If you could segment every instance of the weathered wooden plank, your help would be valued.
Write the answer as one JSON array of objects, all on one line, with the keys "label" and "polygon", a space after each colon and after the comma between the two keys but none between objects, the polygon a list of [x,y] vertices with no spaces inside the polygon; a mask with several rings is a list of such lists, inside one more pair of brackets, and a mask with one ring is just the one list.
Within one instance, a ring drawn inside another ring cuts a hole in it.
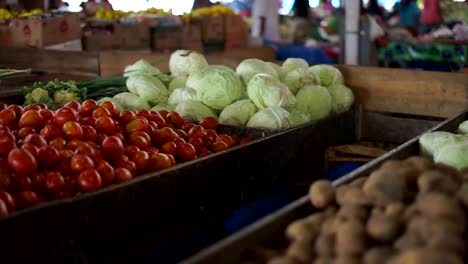
[{"label": "weathered wooden plank", "polygon": [[353,89],[359,102],[363,104],[364,110],[377,112],[400,113],[425,116],[444,117],[450,117],[460,112],[468,106],[468,74],[462,73],[449,73],[394,69],[350,66],[338,66],[343,73],[347,85]]}]

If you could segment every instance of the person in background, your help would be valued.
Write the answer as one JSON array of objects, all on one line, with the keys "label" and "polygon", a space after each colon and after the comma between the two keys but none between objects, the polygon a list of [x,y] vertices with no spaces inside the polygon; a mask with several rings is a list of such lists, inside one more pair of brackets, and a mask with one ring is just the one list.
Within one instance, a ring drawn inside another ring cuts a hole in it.
[{"label": "person in background", "polygon": [[439,3],[439,0],[424,0],[424,7],[422,11],[421,17],[422,29],[422,33],[428,33],[434,29],[438,28],[442,20],[441,15]]},{"label": "person in background", "polygon": [[380,17],[382,18],[384,14],[383,9],[380,5],[379,5],[377,0],[369,0],[366,10],[366,12],[367,14],[375,16]]},{"label": "person in background", "polygon": [[416,4],[414,0],[402,0],[394,6],[394,10],[386,16],[387,20],[396,15],[399,15],[400,19],[399,20],[399,26],[407,29],[413,36],[417,36],[419,31],[418,28],[420,25],[420,16],[421,12],[419,8]]},{"label": "person in background", "polygon": [[204,7],[209,7],[213,5],[210,0],[195,0],[193,6],[192,10],[193,9],[196,9]]},{"label": "person in background", "polygon": [[110,9],[108,10],[113,10],[112,4],[108,1],[110,0],[102,0],[101,4],[100,5],[101,8]]},{"label": "person in background", "polygon": [[56,0],[55,3],[55,5],[53,9],[57,9],[55,10],[62,12],[67,12],[68,10],[69,4],[65,2],[64,2],[61,0]]},{"label": "person in background", "polygon": [[277,0],[255,0],[252,9],[252,17],[253,21],[252,30],[252,37],[258,37],[272,41],[276,42],[280,41],[279,16],[278,12],[279,8]]},{"label": "person in background", "polygon": [[314,14],[313,13],[308,0],[295,0],[294,4],[292,9],[294,14],[295,19],[294,34],[294,42],[303,45],[309,34],[311,26],[313,23]]},{"label": "person in background", "polygon": [[321,19],[322,19],[328,16],[333,12],[334,8],[330,0],[321,0],[319,6],[315,8],[313,12],[315,17]]}]

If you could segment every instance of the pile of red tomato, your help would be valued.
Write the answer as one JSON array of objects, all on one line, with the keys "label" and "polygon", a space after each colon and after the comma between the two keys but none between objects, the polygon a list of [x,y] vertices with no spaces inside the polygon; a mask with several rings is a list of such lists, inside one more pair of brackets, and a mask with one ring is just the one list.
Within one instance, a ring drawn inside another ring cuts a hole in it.
[{"label": "pile of red tomato", "polygon": [[216,119],[209,117],[201,121],[199,125],[186,121],[178,112],[140,110],[136,111],[117,111],[115,103],[105,102],[100,106],[95,100],[87,100],[81,104],[72,102],[54,112],[43,104],[37,103],[23,108],[19,106],[0,104],[0,216],[47,201],[71,197],[84,193],[94,191],[110,185],[127,181],[144,174],[168,168],[179,162],[188,161],[250,141],[250,139],[239,140],[234,136],[217,133],[218,124]]}]

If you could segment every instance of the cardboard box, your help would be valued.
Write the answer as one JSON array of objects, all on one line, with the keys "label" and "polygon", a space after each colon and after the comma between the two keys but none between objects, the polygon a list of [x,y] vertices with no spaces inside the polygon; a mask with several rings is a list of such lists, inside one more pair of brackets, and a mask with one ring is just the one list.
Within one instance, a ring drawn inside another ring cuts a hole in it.
[{"label": "cardboard box", "polygon": [[152,36],[152,49],[155,51],[170,51],[178,49],[182,47],[183,37],[183,29],[179,25],[175,27],[170,27],[158,28],[157,31],[153,31]]},{"label": "cardboard box", "polygon": [[114,35],[91,35],[89,36],[83,36],[82,41],[83,49],[86,51],[95,51],[110,50],[116,48],[117,44],[117,42]]},{"label": "cardboard box", "polygon": [[0,47],[3,46],[9,46],[13,45],[13,43],[12,28],[8,25],[0,25]]},{"label": "cardboard box", "polygon": [[224,16],[207,16],[205,17],[197,17],[192,19],[192,23],[196,25],[201,25],[202,38],[203,42],[211,44],[218,43],[224,43]]},{"label": "cardboard box", "polygon": [[203,46],[201,28],[199,25],[185,25],[183,29],[182,43],[181,48],[191,50],[202,52],[203,50]]},{"label": "cardboard box", "polygon": [[[58,15],[44,19],[32,17],[26,20],[30,28],[29,46],[38,47],[42,47],[65,42],[81,38],[80,14],[76,13],[66,13],[62,15]],[[22,31],[26,34],[26,30]]]},{"label": "cardboard box", "polygon": [[248,30],[248,26],[242,17],[238,15],[231,15],[225,17],[225,28],[224,30],[225,34],[225,38],[224,45],[225,49],[233,49],[246,48],[248,43],[248,39],[249,35]]},{"label": "cardboard box", "polygon": [[29,46],[29,42],[31,37],[31,28],[27,19],[15,19],[10,23],[11,37],[11,41],[10,45],[13,46]]},{"label": "cardboard box", "polygon": [[77,39],[75,40],[69,41],[62,43],[52,45],[45,47],[45,49],[50,50],[72,51],[83,51],[82,41],[81,39]]},{"label": "cardboard box", "polygon": [[114,24],[114,37],[121,49],[141,49],[150,47],[150,29],[146,24],[142,23],[138,23],[134,24]]}]

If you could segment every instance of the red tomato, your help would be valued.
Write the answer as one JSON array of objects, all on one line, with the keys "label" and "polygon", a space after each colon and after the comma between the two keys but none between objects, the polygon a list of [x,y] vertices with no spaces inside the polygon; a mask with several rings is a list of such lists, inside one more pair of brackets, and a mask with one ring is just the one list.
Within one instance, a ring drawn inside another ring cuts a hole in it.
[{"label": "red tomato", "polygon": [[0,111],[3,110],[7,108],[7,104],[3,103],[5,102],[0,102]]},{"label": "red tomato", "polygon": [[68,141],[67,145],[68,149],[72,150],[73,151],[77,150],[76,149],[84,144],[84,142],[80,140],[76,139],[71,139],[73,140]]},{"label": "red tomato", "polygon": [[206,150],[207,151],[204,151],[200,152],[199,157],[201,157],[208,156],[212,154],[211,152]]},{"label": "red tomato", "polygon": [[151,117],[151,112],[149,110],[141,109],[139,110],[138,110],[134,113],[139,117],[143,117],[149,120]]},{"label": "red tomato", "polygon": [[13,190],[18,193],[23,191],[27,191],[32,189],[32,182],[31,178],[25,175],[19,174],[18,174],[11,177],[11,185],[10,189]]},{"label": "red tomato", "polygon": [[95,158],[97,154],[95,149],[87,143],[84,143],[73,152],[76,154],[82,154],[88,156],[93,159]]},{"label": "red tomato", "polygon": [[187,139],[188,139],[188,135],[184,130],[180,129],[175,129],[174,131],[178,134],[180,138]]},{"label": "red tomato", "polygon": [[30,175],[36,172],[37,168],[37,164],[36,160],[33,155],[29,152],[21,149],[13,149],[8,155],[8,163],[10,166],[16,173]]},{"label": "red tomato", "polygon": [[3,131],[0,131],[0,155],[4,156],[6,155],[16,146],[15,141],[15,137],[11,134],[5,130],[1,130]]},{"label": "red tomato", "polygon": [[124,146],[122,142],[119,138],[114,136],[111,136],[103,140],[101,147],[101,152],[106,159],[111,160],[115,160],[122,156],[124,152]]},{"label": "red tomato", "polygon": [[147,154],[155,153],[159,153],[159,150],[155,147],[149,147],[144,150],[147,152],[149,153]]},{"label": "red tomato", "polygon": [[213,117],[205,117],[200,123],[200,125],[206,129],[210,129],[217,130],[219,126],[217,119]]},{"label": "red tomato", "polygon": [[69,176],[67,177],[63,177],[65,178],[65,182],[64,189],[66,191],[74,193],[78,191],[77,181],[77,177],[73,176]]},{"label": "red tomato", "polygon": [[72,157],[70,163],[70,167],[73,172],[77,173],[84,172],[82,171],[93,169],[95,164],[94,163],[92,159],[89,156],[81,154],[77,154]]},{"label": "red tomato", "polygon": [[44,146],[40,148],[39,148],[37,152],[37,160],[39,167],[48,169],[53,167],[57,165],[60,161],[60,154],[58,150],[52,146]]},{"label": "red tomato", "polygon": [[136,131],[144,131],[147,129],[148,125],[148,121],[145,119],[141,117],[135,118],[137,119],[132,120],[126,124],[126,131],[129,135],[130,134]]},{"label": "red tomato", "polygon": [[215,152],[219,152],[225,150],[229,148],[229,146],[226,142],[222,141],[217,141],[215,142],[214,142],[212,146],[212,150]]},{"label": "red tomato", "polygon": [[41,147],[47,145],[47,141],[41,136],[37,134],[31,134],[25,137],[23,143],[28,143],[33,145],[37,147]]},{"label": "red tomato", "polygon": [[177,147],[178,146],[181,144],[185,143],[187,142],[183,139],[181,138],[177,138],[172,142],[176,143]]},{"label": "red tomato", "polygon": [[183,124],[184,126],[185,121],[181,115],[178,112],[172,111],[170,113],[166,115],[166,121],[173,125],[176,128],[181,127]]},{"label": "red tomato", "polygon": [[168,127],[164,127],[164,128],[157,130],[154,135],[154,138],[159,145],[163,144],[167,142],[171,142],[178,138],[179,138],[179,136],[174,130],[174,129]]},{"label": "red tomato", "polygon": [[124,150],[124,154],[131,159],[133,159],[133,156],[139,151],[141,150],[136,146],[132,145],[127,145],[129,146],[125,146]]},{"label": "red tomato", "polygon": [[144,173],[147,171],[149,164],[149,160],[150,156],[149,156],[148,152],[144,151],[138,151],[133,157],[132,161],[135,163],[137,171],[140,173]]},{"label": "red tomato", "polygon": [[17,115],[14,109],[10,108],[7,108],[1,111],[0,112],[0,123],[10,128],[16,127],[17,117],[19,117],[20,115],[17,116]]},{"label": "red tomato", "polygon": [[63,176],[58,172],[48,172],[45,178],[45,187],[47,188],[47,192],[50,194],[57,194],[63,190],[65,185],[65,180]]},{"label": "red tomato", "polygon": [[145,149],[150,146],[151,142],[148,141],[146,137],[142,136],[134,136],[129,138],[129,143],[138,147],[141,149]]},{"label": "red tomato", "polygon": [[37,172],[31,176],[31,178],[32,190],[39,193],[43,192],[45,188],[45,173],[39,171]]},{"label": "red tomato", "polygon": [[97,118],[94,126],[98,132],[103,133],[107,135],[109,135],[115,132],[116,128],[116,125],[114,121],[111,117],[107,116],[102,116],[98,118]]},{"label": "red tomato", "polygon": [[101,188],[102,186],[102,180],[100,175],[98,171],[93,169],[89,169],[80,173],[80,174],[77,181],[79,188],[82,192],[89,192],[97,190]]},{"label": "red tomato", "polygon": [[176,165],[176,161],[173,155],[169,154],[166,155],[169,157],[169,158],[171,162],[172,167],[173,166]]},{"label": "red tomato", "polygon": [[3,172],[1,172],[0,175],[0,190],[7,190],[10,184],[10,177],[11,173]]},{"label": "red tomato", "polygon": [[17,119],[18,117],[17,121],[18,120],[22,113],[22,108],[18,105],[10,105],[5,109],[11,109],[15,112]]},{"label": "red tomato", "polygon": [[28,111],[33,110],[38,111],[42,109],[39,106],[35,105],[29,105],[25,107],[22,110],[22,114],[23,114]]},{"label": "red tomato", "polygon": [[37,107],[41,110],[42,109],[48,109],[48,108],[46,104],[37,102],[38,103],[31,104],[36,107]]},{"label": "red tomato", "polygon": [[34,206],[40,203],[40,200],[36,193],[32,191],[23,191],[25,192],[21,192],[17,199],[19,207],[22,208],[26,208]]},{"label": "red tomato", "polygon": [[61,150],[60,153],[60,159],[61,161],[57,169],[60,172],[64,175],[68,175],[72,174],[70,163],[71,163],[71,159],[74,155],[74,153],[72,150],[66,149],[68,150]]},{"label": "red tomato", "polygon": [[80,123],[83,125],[85,125],[94,126],[95,124],[96,119],[92,117],[84,117],[80,119]]},{"label": "red tomato", "polygon": [[110,136],[113,136],[117,137],[123,141],[121,142],[125,142],[125,136],[124,138],[123,134],[117,132],[115,133],[114,133]]},{"label": "red tomato", "polygon": [[158,112],[164,119],[169,113],[169,111],[165,110],[159,110]]},{"label": "red tomato", "polygon": [[81,107],[80,103],[76,101],[71,101],[73,102],[69,102],[63,106],[65,107],[63,108],[70,108],[76,111],[76,112],[80,112],[79,111]]},{"label": "red tomato", "polygon": [[80,109],[79,114],[82,116],[87,116],[85,117],[91,116],[94,110],[98,107],[98,103],[95,100],[89,99],[85,101],[84,101]]},{"label": "red tomato", "polygon": [[46,122],[50,120],[52,120],[53,122],[54,116],[54,112],[52,110],[48,109],[43,109],[39,110],[39,112],[43,118],[44,120],[44,122]]},{"label": "red tomato", "polygon": [[196,126],[192,127],[188,133],[188,137],[192,138],[193,137],[203,138],[207,136],[207,132],[206,131],[203,127],[199,125],[194,125]]},{"label": "red tomato", "polygon": [[111,113],[113,117],[114,116],[117,114],[117,107],[115,103],[111,101],[106,101],[101,104],[101,107],[108,109],[110,113]]},{"label": "red tomato", "polygon": [[137,171],[136,165],[133,161],[127,160],[129,161],[125,161],[121,159],[122,160],[118,160],[116,164],[116,167],[121,168],[125,168],[129,170],[132,174],[132,175],[136,175]]},{"label": "red tomato", "polygon": [[211,129],[207,129],[206,131],[207,133],[207,137],[209,137],[213,139],[214,142],[218,136],[218,134],[215,130]]},{"label": "red tomato", "polygon": [[46,124],[48,125],[44,126],[40,132],[40,134],[45,140],[49,142],[52,140],[61,136],[61,129],[56,126],[53,124]]},{"label": "red tomato", "polygon": [[25,150],[29,152],[35,157],[37,157],[38,149],[40,148],[37,148],[37,147],[33,145],[28,143],[24,143],[21,147],[21,149]]},{"label": "red tomato", "polygon": [[5,191],[0,191],[0,198],[6,205],[9,213],[11,213],[15,211],[16,209],[16,202],[12,195],[9,193]]},{"label": "red tomato", "polygon": [[2,217],[8,215],[9,211],[7,207],[6,202],[4,202],[1,198],[0,201],[0,217]]},{"label": "red tomato", "polygon": [[112,117],[112,113],[106,108],[102,107],[99,107],[95,109],[92,114],[92,117],[96,118],[96,119],[102,116]]},{"label": "red tomato", "polygon": [[147,133],[143,131],[136,131],[132,133],[128,136],[129,143],[130,142],[132,145],[134,141],[133,139],[137,137],[142,137],[146,139],[146,141],[148,141],[151,145],[151,138],[148,133]]},{"label": "red tomato", "polygon": [[248,143],[254,141],[250,138],[245,138],[240,141],[240,145]]},{"label": "red tomato", "polygon": [[172,166],[173,164],[169,156],[169,155],[161,153],[154,153],[150,155],[150,160],[149,164],[150,168],[152,171],[156,171],[168,168]]},{"label": "red tomato", "polygon": [[55,112],[53,120],[56,125],[60,128],[67,122],[70,121],[77,121],[77,117],[76,113],[73,109],[69,108],[61,108]]},{"label": "red tomato", "polygon": [[167,124],[165,120],[161,115],[155,114],[151,116],[151,120],[155,122],[157,124],[157,128],[160,129],[164,127],[166,127]]},{"label": "red tomato", "polygon": [[189,143],[193,145],[197,151],[199,153],[202,148],[204,148],[204,143],[202,139],[197,137],[193,138],[190,138],[188,142]]},{"label": "red tomato", "polygon": [[132,179],[133,178],[132,174],[128,169],[124,168],[117,168],[115,171],[115,183],[119,183],[127,181]]},{"label": "red tomato", "polygon": [[113,183],[115,176],[115,171],[113,167],[107,162],[103,160],[99,162],[96,168],[100,175],[102,180],[103,186],[107,186]]},{"label": "red tomato", "polygon": [[166,143],[162,145],[160,149],[162,153],[166,154],[170,154],[174,156],[177,155],[177,144],[173,142],[166,142]]},{"label": "red tomato", "polygon": [[86,141],[96,141],[98,138],[98,134],[96,130],[96,129],[89,125],[84,125],[82,126],[83,132],[83,139]]},{"label": "red tomato", "polygon": [[68,121],[63,125],[62,130],[63,134],[64,133],[65,138],[69,139],[69,140],[73,139],[77,139],[79,140],[83,139],[84,132],[81,126],[78,122],[74,121]]},{"label": "red tomato", "polygon": [[98,133],[98,137],[96,141],[97,144],[102,145],[102,144],[106,138],[107,138],[109,137],[105,134],[104,133],[100,133],[99,135]]},{"label": "red tomato", "polygon": [[229,147],[232,147],[236,145],[236,141],[230,136],[226,134],[221,134],[223,135],[219,135],[216,139],[216,141],[222,141],[226,143]]},{"label": "red tomato", "polygon": [[19,139],[22,139],[26,137],[27,135],[36,133],[35,129],[28,127],[24,127],[22,128],[18,131],[18,135]]},{"label": "red tomato", "polygon": [[123,110],[125,111],[121,111],[118,115],[118,118],[119,122],[123,125],[125,125],[131,121],[137,118],[136,114],[134,112],[127,110]]},{"label": "red tomato", "polygon": [[182,143],[177,146],[177,155],[181,160],[186,161],[192,160],[196,158],[196,150],[194,146],[192,144],[188,143]]}]

